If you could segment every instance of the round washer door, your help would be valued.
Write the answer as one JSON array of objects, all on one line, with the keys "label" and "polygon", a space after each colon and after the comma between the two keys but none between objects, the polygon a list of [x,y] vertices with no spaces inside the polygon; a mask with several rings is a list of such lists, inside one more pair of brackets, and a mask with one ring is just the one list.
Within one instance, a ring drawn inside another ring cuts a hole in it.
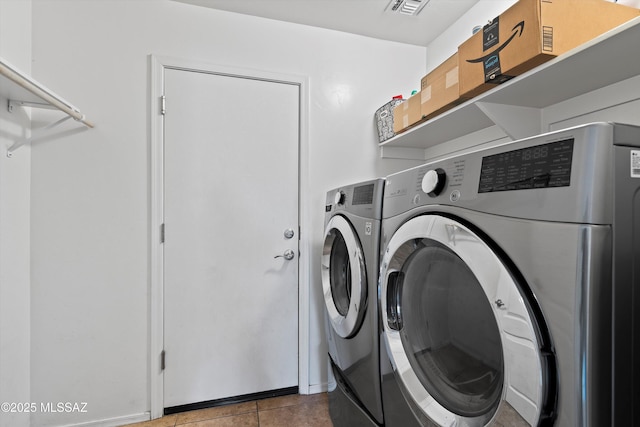
[{"label": "round washer door", "polygon": [[364,256],[360,242],[353,228],[343,216],[337,215],[331,218],[327,225],[325,233],[321,267],[322,271],[322,280],[325,303],[331,325],[339,337],[348,338],[352,336],[358,331],[364,316],[366,300],[367,281]]},{"label": "round washer door", "polygon": [[515,281],[491,247],[461,222],[445,217],[432,214],[414,218],[403,224],[391,238],[382,259],[380,280],[381,306],[386,347],[404,395],[417,417],[442,425],[484,426],[500,420],[506,425],[537,425],[547,396],[544,371],[546,365],[536,333],[536,324]]}]

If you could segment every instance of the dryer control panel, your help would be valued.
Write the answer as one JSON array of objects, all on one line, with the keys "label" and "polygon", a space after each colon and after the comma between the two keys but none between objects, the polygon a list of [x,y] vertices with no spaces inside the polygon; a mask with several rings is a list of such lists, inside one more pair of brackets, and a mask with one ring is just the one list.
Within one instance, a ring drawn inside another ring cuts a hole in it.
[{"label": "dryer control panel", "polygon": [[325,213],[329,215],[338,212],[346,212],[368,218],[381,218],[381,207],[382,193],[384,189],[384,179],[376,179],[374,180],[348,185],[334,189],[328,192],[325,205]]}]

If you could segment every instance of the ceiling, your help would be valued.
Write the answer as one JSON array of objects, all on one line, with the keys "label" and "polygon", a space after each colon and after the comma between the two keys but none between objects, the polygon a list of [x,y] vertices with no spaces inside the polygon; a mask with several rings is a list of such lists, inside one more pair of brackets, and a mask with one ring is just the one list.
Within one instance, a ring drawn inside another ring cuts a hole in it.
[{"label": "ceiling", "polygon": [[426,46],[461,16],[480,0],[421,0],[425,5],[418,15],[410,16],[387,10],[391,0],[175,0],[185,3],[249,15],[346,32],[380,39],[422,46]]}]

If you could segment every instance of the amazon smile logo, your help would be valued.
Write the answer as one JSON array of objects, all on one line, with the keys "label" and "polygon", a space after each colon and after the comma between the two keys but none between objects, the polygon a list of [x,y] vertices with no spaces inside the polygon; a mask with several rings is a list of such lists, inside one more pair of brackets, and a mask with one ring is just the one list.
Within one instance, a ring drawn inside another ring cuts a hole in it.
[{"label": "amazon smile logo", "polygon": [[524,21],[521,21],[512,28],[512,35],[501,45],[490,53],[482,57],[475,59],[470,59],[466,62],[473,63],[478,63],[480,62],[485,63],[485,67],[488,62],[494,62],[498,55],[500,51],[504,49],[516,36],[521,37],[524,30]]}]

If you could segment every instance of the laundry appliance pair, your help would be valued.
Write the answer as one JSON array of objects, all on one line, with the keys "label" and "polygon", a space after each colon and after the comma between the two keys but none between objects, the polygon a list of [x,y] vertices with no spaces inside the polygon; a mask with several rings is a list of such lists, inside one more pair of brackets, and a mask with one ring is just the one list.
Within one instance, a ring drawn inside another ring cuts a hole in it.
[{"label": "laundry appliance pair", "polygon": [[[383,424],[392,427],[519,425],[594,426],[640,426],[640,335],[640,181],[640,127],[609,123],[596,123],[545,134],[435,161],[385,178],[380,220],[379,267],[375,289],[370,280],[366,313],[378,313],[379,335],[368,330],[370,354],[379,344],[380,390]],[[368,360],[355,356],[353,367],[342,377],[358,407],[372,413],[359,397],[358,382],[348,376]],[[331,261],[323,255],[323,273],[331,274]],[[343,353],[330,341],[331,356],[340,359]],[[341,269],[348,276],[357,263]],[[335,373],[341,374],[338,363],[333,362]]]}]

